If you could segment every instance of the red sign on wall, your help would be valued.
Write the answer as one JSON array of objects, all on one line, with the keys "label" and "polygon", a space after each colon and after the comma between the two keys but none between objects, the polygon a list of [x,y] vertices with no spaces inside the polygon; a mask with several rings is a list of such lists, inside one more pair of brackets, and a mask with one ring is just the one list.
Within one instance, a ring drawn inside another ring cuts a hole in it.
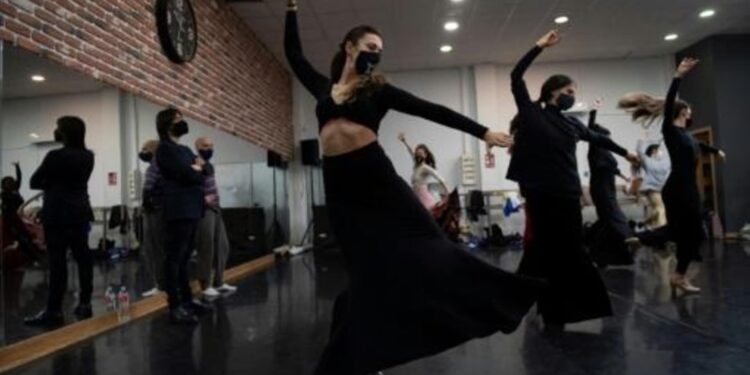
[{"label": "red sign on wall", "polygon": [[116,186],[117,184],[117,172],[109,172],[108,175],[108,185],[111,186]]},{"label": "red sign on wall", "polygon": [[495,156],[492,152],[488,151],[485,155],[485,167],[488,168],[494,168],[495,166]]}]

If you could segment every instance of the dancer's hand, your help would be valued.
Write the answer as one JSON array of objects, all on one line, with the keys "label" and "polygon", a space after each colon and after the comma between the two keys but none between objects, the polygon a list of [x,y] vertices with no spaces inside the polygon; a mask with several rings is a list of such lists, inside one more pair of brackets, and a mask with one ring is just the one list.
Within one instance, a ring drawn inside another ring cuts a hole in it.
[{"label": "dancer's hand", "polygon": [[556,45],[561,39],[560,33],[556,29],[550,31],[537,41],[536,45],[542,48],[550,47]]},{"label": "dancer's hand", "polygon": [[297,0],[287,0],[287,8],[290,10],[296,10],[297,8]]},{"label": "dancer's hand", "polygon": [[591,108],[593,110],[599,110],[601,107],[603,103],[603,99],[602,98],[598,98],[593,101]]},{"label": "dancer's hand", "polygon": [[628,152],[626,159],[634,166],[640,166],[641,161],[638,155],[631,152]]},{"label": "dancer's hand", "polygon": [[497,132],[489,131],[484,135],[484,140],[490,148],[497,146],[497,147],[501,147],[505,148],[509,147],[513,145],[513,137],[507,134],[502,132]]},{"label": "dancer's hand", "polygon": [[192,167],[191,168],[197,172],[201,172],[203,171],[203,167],[199,165],[195,164],[194,164],[190,166]]},{"label": "dancer's hand", "polygon": [[698,64],[699,60],[691,57],[685,57],[681,62],[678,67],[676,71],[675,76],[681,78],[685,76],[689,72]]},{"label": "dancer's hand", "polygon": [[718,155],[721,161],[724,162],[726,161],[726,153],[722,150],[721,149],[718,153]]}]

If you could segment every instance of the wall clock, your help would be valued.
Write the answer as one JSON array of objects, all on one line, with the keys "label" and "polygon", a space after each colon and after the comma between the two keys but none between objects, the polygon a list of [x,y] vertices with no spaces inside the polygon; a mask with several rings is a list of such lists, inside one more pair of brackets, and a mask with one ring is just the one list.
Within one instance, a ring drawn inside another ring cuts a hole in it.
[{"label": "wall clock", "polygon": [[191,61],[195,56],[197,49],[198,39],[197,26],[193,9],[189,0],[157,0],[155,8],[158,35],[164,53],[170,61],[179,64]]}]

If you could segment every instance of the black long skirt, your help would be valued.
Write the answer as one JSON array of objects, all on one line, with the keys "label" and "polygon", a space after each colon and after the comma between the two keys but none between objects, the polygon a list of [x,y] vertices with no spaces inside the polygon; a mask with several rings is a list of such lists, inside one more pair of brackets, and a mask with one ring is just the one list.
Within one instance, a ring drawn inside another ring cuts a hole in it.
[{"label": "black long skirt", "polygon": [[540,192],[524,191],[526,202],[526,210],[530,218],[532,238],[526,246],[518,273],[546,279],[549,284],[539,299],[538,310],[547,324],[563,324],[610,316],[612,312],[608,292],[597,270],[584,250],[581,207],[578,198],[553,195]]},{"label": "black long skirt", "polygon": [[544,284],[538,280],[507,273],[484,262],[466,252],[447,238],[407,184],[400,178],[379,144],[375,142],[362,148],[340,156],[325,158],[323,165],[327,204],[333,229],[346,259],[350,279],[348,288],[336,299],[330,338],[315,372],[319,375],[355,375],[371,373],[443,351],[471,339],[488,336],[498,331],[513,332],[536,300]]},{"label": "black long skirt", "polygon": [[592,259],[600,266],[613,265],[633,265],[633,258],[624,240],[633,235],[627,219],[619,205],[617,199],[615,180],[616,176],[611,171],[592,171],[590,185],[591,197],[597,213],[597,221],[592,227],[588,235],[589,248]]}]

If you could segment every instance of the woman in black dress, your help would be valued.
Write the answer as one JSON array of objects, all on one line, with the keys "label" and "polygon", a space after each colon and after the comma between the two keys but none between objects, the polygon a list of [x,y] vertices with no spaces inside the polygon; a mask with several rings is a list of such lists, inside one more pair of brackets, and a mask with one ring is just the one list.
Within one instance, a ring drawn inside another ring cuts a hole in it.
[{"label": "woman in black dress", "polygon": [[333,62],[330,79],[317,72],[303,56],[297,28],[296,1],[290,0],[286,21],[285,49],[291,67],[301,82],[317,100],[317,112],[324,155],[324,178],[327,202],[334,231],[345,256],[350,279],[347,290],[336,299],[330,338],[314,373],[355,375],[371,373],[445,350],[474,338],[515,330],[530,307],[535,301],[541,286],[539,281],[507,273],[479,260],[449,241],[403,179],[399,177],[377,140],[377,131],[382,118],[391,109],[419,116],[474,135],[491,145],[507,147],[512,141],[507,135],[494,132],[447,108],[420,99],[385,82],[384,77],[373,71],[379,60],[383,42],[377,30],[368,26],[357,27],[348,33]]},{"label": "woman in black dress", "polygon": [[698,61],[687,57],[679,64],[665,101],[656,99],[646,94],[631,94],[620,100],[619,106],[632,114],[635,121],[652,121],[659,116],[663,116],[662,132],[672,165],[672,170],[662,192],[667,218],[666,237],[677,245],[677,268],[671,279],[671,283],[674,288],[689,293],[698,293],[701,289],[692,284],[691,278],[698,273],[696,262],[701,262],[700,247],[705,239],[705,231],[703,227],[701,201],[697,185],[696,170],[700,152],[706,152],[718,155],[723,159],[726,155],[721,150],[696,141],[686,129],[692,124],[692,110],[687,102],[677,99],[677,95],[682,78],[695,67]]},{"label": "woman in black dress", "polygon": [[575,118],[566,116],[563,112],[575,104],[576,85],[568,76],[554,75],[543,84],[539,100],[533,102],[523,79],[523,74],[543,49],[557,44],[561,38],[556,31],[551,31],[539,40],[534,48],[522,58],[511,73],[512,90],[519,112],[514,122],[515,142],[507,177],[519,183],[522,195],[526,198],[526,211],[532,239],[527,242],[518,272],[522,274],[546,278],[550,284],[539,300],[538,309],[543,318],[546,330],[560,332],[565,324],[612,315],[607,291],[597,271],[584,251],[580,198],[582,193],[576,158],[576,145],[579,140],[590,142],[636,162],[637,158],[607,137],[592,131]]}]

